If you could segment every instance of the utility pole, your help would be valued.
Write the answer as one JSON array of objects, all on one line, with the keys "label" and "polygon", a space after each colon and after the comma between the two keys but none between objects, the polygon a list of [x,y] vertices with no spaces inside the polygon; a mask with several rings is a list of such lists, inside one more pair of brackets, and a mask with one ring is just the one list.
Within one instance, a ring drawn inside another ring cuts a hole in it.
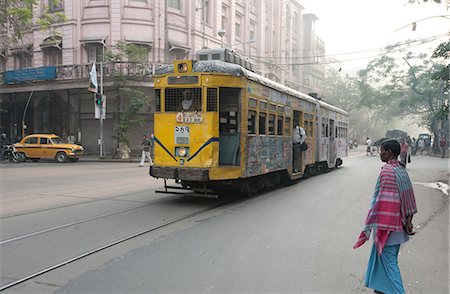
[{"label": "utility pole", "polygon": [[100,120],[100,133],[99,146],[100,150],[99,155],[100,158],[104,158],[103,145],[103,106],[106,102],[104,97],[103,94],[104,93],[103,86],[103,62],[105,49],[102,45],[103,51],[102,58],[100,62],[100,90],[101,100],[102,102],[100,106]]},{"label": "utility pole", "polygon": [[168,61],[169,48],[168,33],[168,20],[167,22],[168,16],[168,0],[164,0],[165,5],[164,10],[164,51],[164,61],[167,65]]}]

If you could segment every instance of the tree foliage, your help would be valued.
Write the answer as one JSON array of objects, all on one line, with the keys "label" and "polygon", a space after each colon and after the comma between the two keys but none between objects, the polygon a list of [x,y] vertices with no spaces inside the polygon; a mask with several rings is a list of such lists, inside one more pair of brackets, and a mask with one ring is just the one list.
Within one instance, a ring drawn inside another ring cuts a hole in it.
[{"label": "tree foliage", "polygon": [[[13,45],[20,48],[32,30],[34,17],[36,22],[41,30],[48,30],[53,28],[52,25],[56,23],[60,23],[66,20],[65,14],[61,11],[51,11],[47,5],[42,4],[41,14],[35,15],[34,7],[38,4],[39,0],[2,0],[0,3],[0,31],[7,33],[5,34],[0,34],[0,44],[2,44],[3,49],[9,48]],[[60,5],[62,0],[52,0],[51,5],[56,6]],[[59,34],[55,31],[52,31],[52,35]]]},{"label": "tree foliage", "polygon": [[416,118],[417,123],[427,128],[434,133],[437,139],[439,136],[440,120],[442,119],[442,109],[444,94],[443,80],[435,78],[446,69],[446,65],[438,60],[431,59],[424,54],[402,53],[395,50],[396,46],[391,46],[386,49],[386,54],[370,62],[366,69],[362,70],[357,74],[360,81],[361,106],[369,107],[376,112],[382,113],[382,117],[386,120],[394,120],[412,116]]},{"label": "tree foliage", "polygon": [[[122,112],[118,121],[115,125],[119,143],[129,144],[130,127],[137,125],[143,126],[145,122],[144,118],[141,114],[141,110],[149,106],[150,102],[150,98],[139,88],[135,88],[127,87],[125,83],[126,79],[121,70],[113,71],[114,84],[113,87],[117,95],[117,99],[122,105]],[[118,42],[115,47],[116,51],[107,51],[105,54],[105,62],[113,62],[134,61],[141,60],[146,51],[142,47],[131,44],[127,44],[124,42]]]}]

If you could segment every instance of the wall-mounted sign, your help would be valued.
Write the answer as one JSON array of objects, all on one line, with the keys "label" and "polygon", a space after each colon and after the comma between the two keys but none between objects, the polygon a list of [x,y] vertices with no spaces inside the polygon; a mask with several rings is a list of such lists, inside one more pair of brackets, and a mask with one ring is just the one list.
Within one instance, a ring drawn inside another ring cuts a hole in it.
[{"label": "wall-mounted sign", "polygon": [[4,72],[4,84],[16,84],[26,82],[42,80],[47,80],[56,79],[57,73],[56,66],[46,66],[48,67],[32,68],[17,70],[10,70]]}]

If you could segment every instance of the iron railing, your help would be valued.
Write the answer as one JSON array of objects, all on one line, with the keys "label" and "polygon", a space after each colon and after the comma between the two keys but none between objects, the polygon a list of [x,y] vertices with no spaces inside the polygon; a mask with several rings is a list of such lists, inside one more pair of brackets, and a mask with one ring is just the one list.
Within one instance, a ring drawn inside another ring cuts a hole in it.
[{"label": "iron railing", "polygon": [[[103,64],[103,78],[109,78],[120,77],[141,79],[150,78],[152,77],[154,70],[159,64],[155,64],[146,62],[107,62]],[[56,66],[57,73],[56,76],[56,80],[66,80],[89,79],[90,77],[89,73],[92,67],[92,63],[90,64],[84,64],[62,65]],[[96,63],[97,77],[100,77],[100,69],[101,63]],[[4,85],[4,73],[0,71],[0,84]]]}]

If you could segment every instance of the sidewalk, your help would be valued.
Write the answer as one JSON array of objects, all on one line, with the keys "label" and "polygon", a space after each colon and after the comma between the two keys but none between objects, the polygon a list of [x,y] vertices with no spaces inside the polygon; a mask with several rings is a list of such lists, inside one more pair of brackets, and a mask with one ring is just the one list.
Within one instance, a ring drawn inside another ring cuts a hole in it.
[{"label": "sidewalk", "polygon": [[136,156],[129,159],[124,159],[112,158],[111,156],[107,156],[103,158],[100,158],[98,154],[90,154],[88,155],[84,155],[80,157],[79,161],[82,162],[122,162],[126,163],[135,162],[140,162],[141,157],[139,155],[138,157]]}]

